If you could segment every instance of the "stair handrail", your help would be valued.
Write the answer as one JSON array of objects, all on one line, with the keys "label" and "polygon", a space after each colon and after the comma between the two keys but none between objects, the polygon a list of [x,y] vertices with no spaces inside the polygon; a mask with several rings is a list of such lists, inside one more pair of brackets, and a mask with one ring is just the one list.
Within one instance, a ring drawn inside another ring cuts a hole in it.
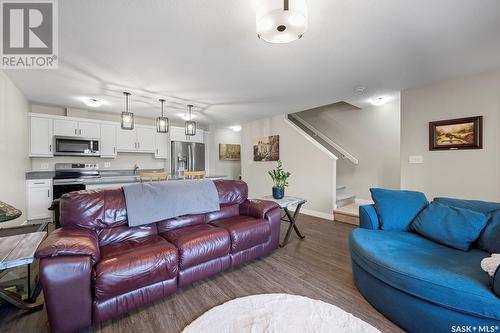
[{"label": "stair handrail", "polygon": [[288,114],[289,117],[291,117],[299,122],[313,133],[331,146],[340,153],[342,158],[346,158],[347,159],[354,164],[357,165],[359,164],[359,160],[342,147],[336,143],[317,129],[299,116],[295,114]]}]

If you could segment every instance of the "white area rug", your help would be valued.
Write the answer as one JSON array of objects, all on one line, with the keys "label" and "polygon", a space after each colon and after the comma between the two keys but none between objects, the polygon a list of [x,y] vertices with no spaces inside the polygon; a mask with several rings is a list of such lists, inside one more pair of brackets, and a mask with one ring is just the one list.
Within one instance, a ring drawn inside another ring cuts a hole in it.
[{"label": "white area rug", "polygon": [[239,298],[227,302],[208,311],[185,328],[183,333],[222,333],[231,332],[246,333],[308,332],[315,333],[319,332],[380,333],[377,329],[339,308],[333,305],[318,300],[314,300],[306,297],[284,294],[263,294]]}]

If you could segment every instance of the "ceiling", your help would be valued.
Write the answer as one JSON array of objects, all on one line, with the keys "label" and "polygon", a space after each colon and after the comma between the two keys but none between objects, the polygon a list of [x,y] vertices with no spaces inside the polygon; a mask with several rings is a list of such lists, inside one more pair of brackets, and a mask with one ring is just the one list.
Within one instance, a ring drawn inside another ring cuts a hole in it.
[{"label": "ceiling", "polygon": [[[370,97],[381,95],[397,95],[399,90],[500,67],[500,0],[308,0],[309,28],[302,39],[288,44],[270,44],[258,39],[255,34],[254,1],[244,0],[105,0],[59,0],[59,70],[6,70],[7,74],[30,101],[43,104],[85,108],[80,98],[92,97],[104,100],[106,104],[98,108],[104,112],[121,112],[124,106],[122,91],[132,91],[131,110],[140,116],[155,117],[159,112],[158,98],[166,97],[168,116],[176,117],[185,110],[185,104],[194,103],[198,121],[232,125],[275,114],[295,112],[343,100],[362,107]],[[355,92],[356,86],[367,87],[363,95]]]}]

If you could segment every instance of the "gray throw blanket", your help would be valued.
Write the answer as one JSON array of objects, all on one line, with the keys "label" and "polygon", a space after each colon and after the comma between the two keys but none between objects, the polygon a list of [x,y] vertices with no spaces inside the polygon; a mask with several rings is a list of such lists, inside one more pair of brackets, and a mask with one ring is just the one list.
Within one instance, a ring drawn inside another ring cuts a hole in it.
[{"label": "gray throw blanket", "polygon": [[188,214],[200,214],[220,210],[218,193],[214,183],[210,180],[180,180],[175,181],[140,183],[123,186],[127,210],[128,222],[129,226],[136,226],[148,224]]}]

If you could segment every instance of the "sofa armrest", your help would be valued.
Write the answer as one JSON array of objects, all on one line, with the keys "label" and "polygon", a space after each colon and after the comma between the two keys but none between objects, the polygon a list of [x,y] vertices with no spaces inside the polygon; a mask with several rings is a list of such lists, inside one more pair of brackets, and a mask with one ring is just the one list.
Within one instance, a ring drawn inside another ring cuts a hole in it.
[{"label": "sofa armrest", "polygon": [[363,205],[359,207],[359,211],[360,225],[361,228],[377,230],[378,229],[380,229],[380,224],[379,219],[377,213],[373,204],[369,205]]},{"label": "sofa armrest", "polygon": [[270,227],[270,238],[268,244],[268,249],[272,250],[277,249],[279,245],[280,233],[281,216],[281,212],[280,208],[278,204],[272,201],[260,200],[247,200],[240,205],[240,215],[244,215],[260,219],[264,219],[269,223]]},{"label": "sofa armrest", "polygon": [[39,259],[66,256],[89,256],[93,266],[100,258],[100,254],[97,235],[95,231],[82,228],[64,228],[64,227],[54,231],[41,243],[36,252],[35,257]]},{"label": "sofa armrest", "polygon": [[495,294],[500,298],[500,265],[497,269],[495,274],[493,278],[493,284],[492,289]]},{"label": "sofa armrest", "polygon": [[262,200],[257,200],[251,199],[253,200],[247,200],[240,205],[240,215],[244,215],[254,217],[254,218],[265,219],[266,214],[270,211],[274,209],[279,208],[278,204],[272,201]]}]

